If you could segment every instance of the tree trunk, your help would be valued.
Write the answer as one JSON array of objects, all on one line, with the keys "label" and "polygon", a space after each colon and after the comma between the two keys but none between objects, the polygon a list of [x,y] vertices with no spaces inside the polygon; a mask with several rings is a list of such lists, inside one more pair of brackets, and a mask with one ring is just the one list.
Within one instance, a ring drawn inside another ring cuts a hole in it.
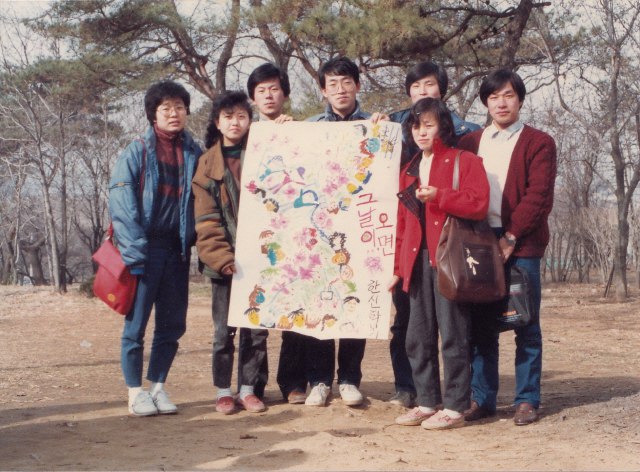
[{"label": "tree trunk", "polygon": [[507,32],[499,63],[503,66],[512,69],[516,66],[516,56],[525,27],[533,9],[533,0],[521,0],[512,18],[507,27]]},{"label": "tree trunk", "polygon": [[47,282],[44,273],[42,265],[41,249],[45,242],[45,238],[41,238],[34,242],[20,241],[20,246],[28,275],[34,285],[45,285]]},{"label": "tree trunk", "polygon": [[43,188],[42,188],[44,201],[45,221],[48,235],[51,266],[50,268],[50,272],[53,279],[53,284],[56,291],[61,292],[62,290],[60,276],[59,249],[55,226],[55,221],[51,201],[49,195],[48,188],[43,183]]},{"label": "tree trunk", "polygon": [[60,190],[58,198],[59,200],[60,216],[59,220],[60,224],[59,263],[59,277],[60,284],[59,291],[63,293],[67,291],[67,268],[68,242],[68,228],[67,205],[67,176],[66,155],[65,146],[67,145],[66,138],[64,116],[62,112],[57,113],[59,136],[58,154],[60,157]]},{"label": "tree trunk", "polygon": [[624,213],[618,217],[618,237],[615,252],[615,264],[613,288],[613,296],[616,300],[621,301],[625,300],[628,296],[627,273],[626,275],[627,263],[627,253],[629,234],[629,227],[627,217]]},{"label": "tree trunk", "polygon": [[221,91],[226,90],[226,73],[229,60],[231,59],[240,24],[240,0],[232,0],[231,9],[231,18],[224,46],[220,55],[216,68],[216,82],[215,86],[217,91]]}]

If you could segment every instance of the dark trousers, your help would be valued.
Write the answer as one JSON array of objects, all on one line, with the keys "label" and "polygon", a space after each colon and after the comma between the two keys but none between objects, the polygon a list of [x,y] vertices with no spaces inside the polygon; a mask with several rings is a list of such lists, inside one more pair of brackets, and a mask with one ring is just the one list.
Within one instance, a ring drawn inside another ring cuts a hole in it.
[{"label": "dark trousers", "polygon": [[121,341],[121,365],[127,387],[138,387],[142,385],[143,358],[144,338],[147,324],[153,307],[155,306],[155,326],[147,374],[147,379],[153,382],[165,382],[178,348],[178,341],[186,330],[186,317],[188,302],[188,284],[189,262],[183,259],[179,247],[175,244],[165,241],[148,240],[148,256],[145,266],[145,273],[139,277],[134,304],[124,321],[124,326]]},{"label": "dark trousers", "polygon": [[338,347],[338,368],[337,372],[338,380],[338,384],[350,384],[359,387],[362,377],[362,373],[361,366],[365,351],[366,343],[366,339],[340,339]]},{"label": "dark trousers", "polygon": [[411,393],[415,395],[415,388],[412,376],[411,366],[406,351],[406,339],[410,313],[410,298],[408,294],[402,290],[401,283],[398,283],[394,289],[393,294],[393,300],[396,311],[394,321],[390,329],[392,335],[389,346],[395,386],[397,392],[402,391]]},{"label": "dark trousers", "polygon": [[[307,373],[307,377],[311,386],[316,385],[321,382],[330,387],[334,379],[335,361],[335,340],[319,340],[311,337],[307,347],[312,363]],[[362,378],[361,364],[363,359],[366,345],[366,339],[355,339],[349,338],[339,340],[338,353],[338,384],[348,384],[359,386]]]},{"label": "dark trousers", "polygon": [[[231,284],[230,279],[212,279],[212,315],[214,327],[212,372],[214,385],[219,388],[230,388],[233,368],[233,359],[235,350],[234,339],[238,328],[228,326],[229,299]],[[240,328],[238,363],[238,385],[254,385],[254,392],[260,376],[260,370],[264,363],[267,353],[267,342],[268,330]]]},{"label": "dark trousers", "polygon": [[[264,393],[268,380],[268,355],[265,354],[259,368],[256,381],[254,385],[254,394],[262,399],[264,397]],[[244,337],[241,335],[239,340],[240,344],[239,348],[240,356],[243,353],[251,350],[250,344],[253,343],[253,339],[250,335]],[[241,385],[241,380],[238,375],[238,391]]]},{"label": "dark trousers", "polygon": [[[286,398],[291,391],[295,389],[305,392],[307,381],[312,388],[320,383],[331,386],[333,382],[335,369],[335,340],[322,340],[292,332],[284,331],[283,336],[277,379],[282,394]],[[339,343],[338,362],[338,384],[351,384],[359,386],[362,378],[361,365],[367,341],[363,339],[341,339]]]},{"label": "dark trousers", "polygon": [[284,398],[287,399],[288,395],[294,390],[305,392],[307,383],[307,372],[311,363],[307,346],[309,337],[295,332],[287,331],[283,331],[277,375],[277,382]]},{"label": "dark trousers", "polygon": [[[470,319],[468,310],[462,309],[459,305],[444,298],[438,291],[436,272],[430,265],[427,251],[423,250],[415,265],[410,286],[410,316],[406,341],[406,347],[416,388],[418,406],[434,407],[442,402],[444,407],[461,413],[468,408],[470,403],[470,383],[471,379],[469,338],[470,334]],[[438,335],[440,333],[444,375],[444,396],[441,392],[438,351]]]}]

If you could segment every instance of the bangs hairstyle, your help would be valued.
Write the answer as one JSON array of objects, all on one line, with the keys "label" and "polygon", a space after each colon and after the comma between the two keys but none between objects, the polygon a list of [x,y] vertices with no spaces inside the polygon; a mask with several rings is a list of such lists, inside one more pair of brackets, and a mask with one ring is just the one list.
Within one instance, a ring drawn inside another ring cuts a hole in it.
[{"label": "bangs hairstyle", "polygon": [[146,116],[151,126],[152,126],[156,120],[156,113],[157,109],[164,100],[169,99],[182,99],[188,115],[190,114],[190,94],[183,86],[173,81],[164,81],[158,82],[150,86],[145,95],[144,102]]},{"label": "bangs hairstyle", "polygon": [[358,86],[359,82],[359,70],[357,65],[347,57],[337,57],[323,63],[318,71],[318,76],[321,88],[326,89],[326,75],[339,76],[350,76]]},{"label": "bangs hairstyle", "polygon": [[455,130],[450,112],[442,101],[438,99],[428,97],[420,100],[413,105],[403,125],[403,130],[406,136],[411,136],[413,141],[412,128],[420,126],[420,116],[427,113],[431,113],[437,120],[439,129],[438,136],[445,145],[452,147],[455,143]]},{"label": "bangs hairstyle", "polygon": [[448,76],[446,70],[442,67],[433,62],[426,61],[413,65],[407,72],[405,80],[405,86],[406,94],[410,97],[410,88],[413,83],[430,76],[434,76],[438,84],[440,94],[441,98],[445,96],[448,88]]},{"label": "bangs hairstyle", "polygon": [[500,89],[508,83],[510,83],[518,96],[520,104],[522,104],[526,95],[526,88],[524,82],[518,74],[508,69],[499,69],[490,73],[483,81],[480,87],[479,95],[482,102],[486,107],[488,97]]},{"label": "bangs hairstyle", "polygon": [[267,80],[278,79],[282,90],[285,97],[289,97],[290,91],[290,85],[287,73],[272,63],[267,62],[253,70],[248,78],[247,85],[247,89],[250,97],[253,101],[255,97],[254,95],[256,87],[261,83]]},{"label": "bangs hairstyle", "polygon": [[253,116],[252,109],[247,96],[243,91],[225,91],[214,98],[212,105],[205,137],[205,147],[209,148],[215,144],[220,139],[222,135],[214,122],[219,119],[220,115],[223,110],[231,110],[237,107],[242,107],[248,114],[250,122]]}]

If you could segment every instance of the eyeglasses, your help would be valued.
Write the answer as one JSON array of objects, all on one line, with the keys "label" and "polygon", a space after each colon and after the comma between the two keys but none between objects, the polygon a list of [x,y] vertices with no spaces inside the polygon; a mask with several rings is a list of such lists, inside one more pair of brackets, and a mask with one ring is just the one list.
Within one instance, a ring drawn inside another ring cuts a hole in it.
[{"label": "eyeglasses", "polygon": [[355,82],[351,79],[344,79],[340,81],[330,82],[326,84],[326,89],[328,93],[333,94],[338,93],[341,91],[349,92],[354,90],[357,86]]},{"label": "eyeglasses", "polygon": [[157,112],[165,116],[169,116],[173,113],[179,114],[186,113],[187,109],[184,105],[171,105],[173,106],[166,105],[162,105],[157,108]]}]

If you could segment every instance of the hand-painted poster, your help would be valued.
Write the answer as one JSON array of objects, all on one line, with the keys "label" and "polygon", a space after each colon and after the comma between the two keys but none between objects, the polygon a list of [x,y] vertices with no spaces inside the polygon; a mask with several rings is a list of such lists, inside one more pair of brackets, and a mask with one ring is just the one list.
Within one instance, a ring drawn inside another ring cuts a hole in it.
[{"label": "hand-painted poster", "polygon": [[278,124],[257,122],[252,125],[243,164],[238,231],[236,241],[236,272],[232,285],[229,326],[290,330],[320,338],[388,338],[391,298],[387,286],[393,274],[401,136],[400,125],[388,122],[373,124],[369,121],[335,123],[301,122]]}]

